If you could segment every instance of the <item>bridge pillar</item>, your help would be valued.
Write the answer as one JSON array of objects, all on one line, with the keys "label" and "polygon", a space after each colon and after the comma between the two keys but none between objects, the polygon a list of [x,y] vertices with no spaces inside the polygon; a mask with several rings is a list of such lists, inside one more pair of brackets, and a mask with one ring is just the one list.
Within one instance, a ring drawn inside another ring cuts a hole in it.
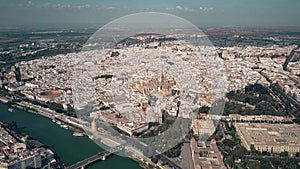
[{"label": "bridge pillar", "polygon": [[83,167],[82,165],[81,169],[85,169],[84,165]]},{"label": "bridge pillar", "polygon": [[105,155],[101,158],[104,162],[106,160],[106,156]]}]

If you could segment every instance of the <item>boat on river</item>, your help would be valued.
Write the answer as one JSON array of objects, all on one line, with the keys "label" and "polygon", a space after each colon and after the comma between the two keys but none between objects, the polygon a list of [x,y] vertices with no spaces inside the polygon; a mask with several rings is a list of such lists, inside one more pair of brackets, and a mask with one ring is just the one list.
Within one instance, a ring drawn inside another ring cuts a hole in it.
[{"label": "boat on river", "polygon": [[80,137],[84,136],[83,133],[79,132],[73,132],[73,136]]}]

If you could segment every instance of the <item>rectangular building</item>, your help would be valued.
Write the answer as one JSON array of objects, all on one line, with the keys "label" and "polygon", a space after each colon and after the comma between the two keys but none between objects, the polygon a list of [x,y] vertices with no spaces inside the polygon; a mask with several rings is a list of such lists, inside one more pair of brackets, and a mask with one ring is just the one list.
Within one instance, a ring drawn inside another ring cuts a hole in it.
[{"label": "rectangular building", "polygon": [[219,151],[215,140],[213,140],[209,143],[203,142],[198,142],[194,140],[196,139],[192,139],[190,143],[191,148],[192,152],[192,156],[193,164],[195,169],[226,169],[225,164],[224,166],[223,158],[220,152]]},{"label": "rectangular building", "polygon": [[276,152],[278,153],[283,152],[288,152],[294,154],[297,152],[300,152],[300,142],[299,138],[300,134],[300,125],[296,124],[279,124],[259,123],[236,123],[236,127],[237,133],[240,137],[243,145],[247,150],[251,151],[251,145],[254,145],[255,149],[259,151]]},{"label": "rectangular building", "polygon": [[206,134],[209,135],[213,134],[215,130],[215,126],[213,122],[213,120],[209,119],[194,119],[192,122],[192,128],[195,135],[201,136]]}]

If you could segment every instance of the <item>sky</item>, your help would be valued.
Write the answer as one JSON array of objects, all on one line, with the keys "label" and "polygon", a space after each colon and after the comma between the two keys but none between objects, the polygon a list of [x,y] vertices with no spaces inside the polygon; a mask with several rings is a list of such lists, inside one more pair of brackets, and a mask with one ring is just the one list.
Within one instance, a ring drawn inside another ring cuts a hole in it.
[{"label": "sky", "polygon": [[27,25],[31,26],[42,25],[102,25],[120,17],[139,12],[160,12],[172,14],[188,20],[197,26],[204,27],[212,27],[216,26],[221,27],[233,26],[242,27],[300,27],[300,9],[300,0],[29,0],[0,0],[0,26]]}]

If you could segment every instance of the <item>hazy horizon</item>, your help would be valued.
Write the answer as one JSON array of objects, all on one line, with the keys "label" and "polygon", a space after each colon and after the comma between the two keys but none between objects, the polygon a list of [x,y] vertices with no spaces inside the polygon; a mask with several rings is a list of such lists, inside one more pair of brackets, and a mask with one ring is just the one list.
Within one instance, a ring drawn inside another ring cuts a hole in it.
[{"label": "hazy horizon", "polygon": [[199,27],[237,27],[266,28],[287,27],[296,28],[300,27],[300,22],[298,22],[300,0],[295,0],[231,0],[222,1],[218,0],[191,0],[187,1],[179,0],[166,0],[162,1],[158,0],[145,1],[139,0],[105,0],[101,1],[95,0],[87,0],[83,1],[77,0],[32,0],[28,1],[16,0],[0,1],[0,27],[18,26],[29,27],[40,26],[65,27],[73,25],[77,25],[82,27],[87,26],[101,26],[120,17],[139,12],[159,12],[173,14],[189,21]]}]

